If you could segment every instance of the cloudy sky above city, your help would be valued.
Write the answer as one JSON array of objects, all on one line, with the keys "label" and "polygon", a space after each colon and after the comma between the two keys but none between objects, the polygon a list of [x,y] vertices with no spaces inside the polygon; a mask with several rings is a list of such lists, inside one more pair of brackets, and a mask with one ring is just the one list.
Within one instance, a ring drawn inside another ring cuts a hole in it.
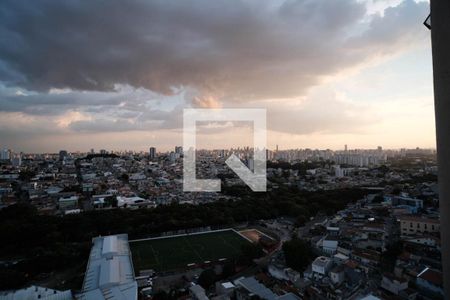
[{"label": "cloudy sky above city", "polygon": [[[346,0],[192,0],[106,1],[4,1],[0,5],[0,146],[27,152],[100,149],[123,150],[128,149],[143,150],[152,145],[164,151],[182,143],[182,108],[267,108],[268,148],[322,148],[341,149],[345,143],[351,148],[368,148],[435,147],[430,33],[422,24],[429,12],[429,2],[406,0],[374,0],[368,1]],[[199,144],[217,147],[232,147],[251,140],[251,127],[226,124],[218,124],[199,133]]]}]

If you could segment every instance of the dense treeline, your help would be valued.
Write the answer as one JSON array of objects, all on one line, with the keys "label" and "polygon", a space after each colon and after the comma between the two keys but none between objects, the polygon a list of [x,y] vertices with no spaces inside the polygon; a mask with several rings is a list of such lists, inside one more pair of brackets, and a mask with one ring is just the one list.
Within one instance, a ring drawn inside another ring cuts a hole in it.
[{"label": "dense treeline", "polygon": [[119,156],[115,154],[111,153],[113,154],[106,153],[108,154],[94,153],[90,153],[92,154],[88,154],[84,159],[86,159],[91,160],[91,159],[100,157],[105,158],[118,158]]},{"label": "dense treeline", "polygon": [[0,260],[6,261],[16,258],[19,262],[13,265],[3,264],[0,268],[0,278],[10,278],[6,281],[0,280],[0,289],[16,287],[31,279],[37,275],[63,269],[85,263],[89,252],[91,239],[96,236],[128,232],[130,239],[145,237],[150,235],[168,231],[206,226],[230,226],[238,222],[252,222],[257,220],[287,216],[306,219],[320,211],[330,214],[344,207],[348,203],[361,198],[367,191],[356,189],[349,189],[314,192],[300,192],[295,189],[284,188],[272,192],[262,193],[252,193],[246,187],[238,188],[224,188],[224,193],[241,195],[242,199],[238,201],[216,202],[199,205],[176,205],[160,206],[156,208],[135,210],[119,209],[100,211],[92,211],[63,217],[38,215],[34,208],[26,204],[18,204],[0,210],[0,239],[2,243],[0,250]]},{"label": "dense treeline", "polygon": [[293,238],[293,239],[284,243],[282,247],[287,265],[293,269],[298,271],[303,272],[310,263],[314,255],[313,255],[310,244],[308,242],[301,240],[297,238]]}]

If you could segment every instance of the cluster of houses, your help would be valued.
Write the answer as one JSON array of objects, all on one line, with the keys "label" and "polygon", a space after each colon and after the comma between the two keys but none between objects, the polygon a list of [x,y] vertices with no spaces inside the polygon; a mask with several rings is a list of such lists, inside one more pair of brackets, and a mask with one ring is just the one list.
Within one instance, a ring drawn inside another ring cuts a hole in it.
[{"label": "cluster of houses", "polygon": [[[322,165],[323,167],[310,168],[306,170],[305,175],[302,171],[294,169],[270,168],[266,169],[269,182],[269,188],[276,188],[282,185],[296,187],[302,190],[310,191],[331,190],[340,188],[363,187],[372,187],[373,190],[383,191],[386,184],[393,182],[406,182],[411,181],[415,178],[423,176],[425,174],[437,174],[437,170],[435,166],[430,166],[414,170],[395,169],[387,171],[382,168],[377,168],[378,165],[367,167],[340,165],[331,163]],[[418,191],[410,191],[410,194],[417,195],[425,194],[434,195],[437,191],[437,185],[434,183],[424,183],[423,186],[411,185]]]},{"label": "cluster of houses", "polygon": [[[435,165],[412,169],[392,168],[388,170],[376,167],[327,164],[322,167],[306,170],[306,174],[294,169],[268,168],[268,189],[275,189],[282,185],[295,186],[302,190],[323,190],[347,187],[367,187],[371,194],[331,216],[319,215],[299,228],[285,220],[268,223],[267,228],[276,231],[282,242],[289,240],[292,235],[308,242],[314,252],[314,258],[304,272],[296,271],[286,265],[281,247],[270,253],[265,271],[216,283],[214,292],[207,292],[199,285],[195,284],[189,288],[191,299],[253,299],[258,298],[270,300],[321,299],[438,299],[443,297],[443,293],[437,184],[426,180],[415,180],[436,172]],[[130,153],[93,155],[60,153],[56,155],[37,155],[22,158],[20,165],[0,164],[0,208],[26,199],[42,214],[65,214],[78,213],[84,210],[99,210],[116,208],[133,209],[176,203],[200,204],[207,202],[235,198],[218,193],[184,193],[182,187],[182,151],[178,146],[175,151],[165,155]],[[199,151],[197,174],[198,179],[220,177],[225,185],[237,185],[244,184],[223,163],[230,153],[222,151]],[[117,268],[117,263],[109,262],[109,257],[126,254],[124,243],[107,241],[98,239],[96,249],[103,249],[104,245],[118,245],[116,251],[99,255],[97,263],[106,269]],[[102,292],[101,271],[95,269],[99,282],[85,282],[85,294]],[[235,153],[251,168],[252,161],[249,157],[250,149],[243,149]],[[36,287],[21,293],[62,294],[58,291],[48,291]],[[106,282],[115,278],[102,278]]]},{"label": "cluster of houses", "polygon": [[284,277],[279,275],[283,267],[282,260],[275,258],[269,268],[269,273],[276,278],[293,282],[300,294],[309,297],[308,299],[358,299],[369,295],[375,299],[390,299],[394,297],[401,299],[426,299],[432,295],[438,299],[443,296],[443,287],[440,254],[440,237],[439,215],[436,208],[425,205],[423,200],[404,194],[398,195],[386,195],[380,203],[374,193],[332,216],[319,216],[298,230],[298,236],[310,242],[312,249],[317,256],[302,274],[291,275],[288,268],[284,268]]},{"label": "cluster of houses", "polygon": [[193,300],[225,300],[229,299],[246,300],[254,299],[277,300],[300,300],[301,298],[294,293],[287,290],[279,291],[275,293],[263,283],[264,279],[254,277],[253,275],[248,277],[240,277],[232,281],[226,281],[216,282],[213,295],[207,296],[204,288],[196,284],[189,288],[190,295]]},{"label": "cluster of houses", "polygon": [[[196,204],[232,198],[219,193],[184,193],[182,186],[182,156],[159,155],[152,158],[143,153],[127,153],[119,155],[109,155],[105,153],[101,155],[69,154],[64,151],[64,154],[32,155],[23,159],[20,166],[14,166],[10,164],[0,164],[0,206],[4,207],[16,203],[21,200],[26,200],[36,208],[40,214],[65,214],[76,213],[86,210],[120,208],[135,209],[175,203],[185,203]],[[206,155],[199,160],[201,167],[199,171],[199,176],[211,175],[215,168],[209,166],[217,162]],[[19,186],[20,190],[14,189],[14,185]]]}]

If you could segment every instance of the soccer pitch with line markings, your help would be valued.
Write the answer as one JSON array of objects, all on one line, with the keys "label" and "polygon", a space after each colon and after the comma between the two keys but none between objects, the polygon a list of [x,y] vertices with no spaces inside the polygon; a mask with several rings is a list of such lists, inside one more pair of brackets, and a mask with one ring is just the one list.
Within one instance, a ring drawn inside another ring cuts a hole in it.
[{"label": "soccer pitch with line markings", "polygon": [[132,257],[136,272],[146,269],[153,269],[156,271],[167,271],[176,269],[185,268],[191,263],[200,264],[209,261],[213,262],[223,258],[229,259],[238,257],[241,253],[241,249],[242,245],[251,243],[234,230],[230,229],[229,230],[213,231],[209,232],[158,238],[130,241],[130,245]]}]

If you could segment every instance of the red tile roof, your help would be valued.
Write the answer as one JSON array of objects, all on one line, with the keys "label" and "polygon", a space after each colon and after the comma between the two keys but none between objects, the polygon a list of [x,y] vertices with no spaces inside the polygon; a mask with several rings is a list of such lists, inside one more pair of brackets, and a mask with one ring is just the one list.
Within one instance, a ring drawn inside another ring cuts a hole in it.
[{"label": "red tile roof", "polygon": [[442,273],[436,270],[428,269],[427,269],[423,271],[418,275],[418,278],[420,278],[429,282],[437,286],[442,286],[443,284],[443,277]]}]

